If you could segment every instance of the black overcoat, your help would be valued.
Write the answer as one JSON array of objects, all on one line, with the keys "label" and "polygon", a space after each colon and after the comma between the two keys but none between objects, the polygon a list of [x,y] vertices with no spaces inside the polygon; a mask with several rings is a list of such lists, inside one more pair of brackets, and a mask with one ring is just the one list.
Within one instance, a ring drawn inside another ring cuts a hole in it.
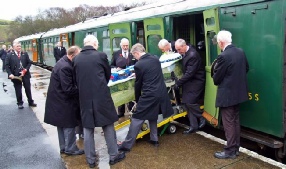
[{"label": "black overcoat", "polygon": [[46,101],[45,111],[44,122],[58,127],[72,128],[77,126],[77,121],[79,114],[78,90],[75,84],[75,80],[73,77],[73,71],[72,62],[68,59],[66,55],[57,62],[52,71],[50,79],[50,83],[48,89]]},{"label": "black overcoat", "polygon": [[135,65],[134,68],[136,76],[135,85],[135,98],[137,103],[137,107],[132,117],[137,119],[146,120],[158,120],[158,113],[162,113],[164,118],[171,116],[173,113],[173,111],[170,100],[164,80],[160,62],[158,58],[147,53],[141,57]]},{"label": "black overcoat", "polygon": [[214,71],[213,78],[214,84],[219,86],[218,87],[216,101],[216,107],[227,107],[235,105],[243,102],[248,100],[247,81],[247,77],[246,75],[249,69],[248,61],[242,49],[238,48],[233,45],[228,45],[225,49],[218,57],[215,64],[213,69]]},{"label": "black overcoat", "polygon": [[[11,74],[15,75],[13,76],[18,76],[22,75],[20,73],[21,69],[20,68],[22,63],[22,67],[27,70],[23,78],[31,78],[31,75],[29,70],[31,66],[32,61],[30,60],[28,55],[27,52],[21,52],[20,55],[20,61],[17,54],[16,54],[14,50],[13,52],[8,53],[6,58],[5,61],[5,67],[8,74],[8,79]],[[21,60],[21,65],[20,63]]]},{"label": "black overcoat", "polygon": [[190,46],[189,45],[189,49],[185,54],[182,59],[183,69],[183,76],[178,80],[177,84],[182,87],[182,103],[190,104],[194,104],[198,103],[201,98],[203,97],[205,85],[205,72],[202,65],[202,61],[200,56],[199,54],[194,47]]},{"label": "black overcoat", "polygon": [[136,63],[136,59],[134,57],[130,52],[131,51],[128,51],[128,55],[127,59],[122,56],[122,49],[119,50],[113,53],[113,56],[111,62],[111,67],[119,67],[123,69],[124,69],[128,66],[134,65]]},{"label": "black overcoat", "polygon": [[111,124],[118,120],[117,112],[116,112],[109,88],[107,85],[109,81],[111,73],[111,69],[108,62],[107,56],[105,53],[97,51],[96,49],[91,46],[85,46],[80,53],[74,59],[74,68],[77,85],[79,89],[79,94],[81,114],[82,121],[83,127],[88,128],[100,127]]}]

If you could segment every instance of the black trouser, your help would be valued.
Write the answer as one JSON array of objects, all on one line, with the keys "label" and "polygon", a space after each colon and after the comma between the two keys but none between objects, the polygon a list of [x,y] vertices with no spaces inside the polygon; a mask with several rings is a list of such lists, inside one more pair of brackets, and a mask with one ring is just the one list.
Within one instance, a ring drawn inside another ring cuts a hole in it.
[{"label": "black trouser", "polygon": [[198,129],[198,119],[203,118],[202,115],[203,111],[200,108],[200,104],[192,104],[188,103],[190,104],[186,104],[188,114],[188,118],[190,122],[190,127],[191,127],[196,130]]},{"label": "black trouser", "polygon": [[239,150],[240,144],[240,128],[239,109],[239,105],[233,105],[235,106],[225,107],[220,107],[220,111],[222,118],[223,125],[227,142],[227,144],[224,149],[225,153],[228,154],[232,154]]},{"label": "black trouser", "polygon": [[2,64],[3,62],[2,67],[2,71],[5,71],[5,59],[2,59]]},{"label": "black trouser", "polygon": [[11,81],[14,83],[15,93],[16,91],[17,103],[19,105],[23,105],[22,94],[22,84],[23,84],[28,101],[29,104],[35,103],[34,102],[33,98],[32,100],[31,89],[30,79],[31,78],[23,76],[25,77],[22,77],[22,83],[20,82]]}]

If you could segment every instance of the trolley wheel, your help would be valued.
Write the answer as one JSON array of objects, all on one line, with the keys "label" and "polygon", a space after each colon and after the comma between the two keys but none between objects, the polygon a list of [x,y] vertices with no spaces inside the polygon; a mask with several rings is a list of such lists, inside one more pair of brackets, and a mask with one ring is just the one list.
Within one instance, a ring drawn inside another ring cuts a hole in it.
[{"label": "trolley wheel", "polygon": [[282,150],[282,148],[278,148],[280,149],[276,148],[275,151],[275,155],[276,159],[278,162],[282,162],[282,160],[284,157]]},{"label": "trolley wheel", "polygon": [[174,124],[170,124],[167,129],[167,133],[172,134],[176,133],[176,129],[177,129],[175,125]]},{"label": "trolley wheel", "polygon": [[143,124],[141,128],[142,131],[146,131],[148,128],[148,127],[147,123],[143,123]]}]

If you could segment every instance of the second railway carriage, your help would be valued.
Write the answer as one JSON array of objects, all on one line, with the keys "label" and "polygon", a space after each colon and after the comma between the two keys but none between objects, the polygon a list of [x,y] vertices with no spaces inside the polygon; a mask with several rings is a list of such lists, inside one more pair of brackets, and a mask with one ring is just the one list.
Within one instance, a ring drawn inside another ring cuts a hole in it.
[{"label": "second railway carriage", "polygon": [[[286,53],[286,47],[285,43],[286,35],[286,0],[215,0],[207,1],[185,0],[176,0],[167,3],[163,2],[151,4],[112,14],[93,19],[63,28],[51,30],[39,36],[35,39],[38,45],[37,51],[38,56],[36,61],[53,66],[55,61],[52,55],[52,50],[57,41],[61,41],[66,48],[73,45],[83,46],[83,38],[88,34],[93,34],[99,39],[99,50],[106,53],[111,61],[112,53],[120,48],[120,39],[124,37],[130,39],[130,46],[136,43],[140,43],[144,45],[149,53],[160,56],[161,52],[157,46],[160,39],[164,38],[170,40],[175,40],[181,37],[194,46],[203,44],[204,46],[198,50],[205,64],[206,76],[206,82],[204,104],[204,112],[210,117],[209,123],[216,127],[221,127],[220,121],[219,110],[215,107],[216,87],[213,83],[210,73],[211,64],[220,52],[216,44],[215,36],[219,30],[226,29],[233,33],[233,42],[236,46],[244,49],[251,69],[248,73],[249,101],[242,104],[240,113],[241,125],[243,128],[241,136],[257,142],[262,145],[275,148],[277,159],[283,158],[286,153],[286,138],[285,105],[286,87],[285,83],[286,75],[285,67]],[[34,46],[24,43],[32,42],[32,38],[28,39],[23,37],[19,39],[25,47],[25,51]],[[219,123],[214,123],[217,119]]]}]

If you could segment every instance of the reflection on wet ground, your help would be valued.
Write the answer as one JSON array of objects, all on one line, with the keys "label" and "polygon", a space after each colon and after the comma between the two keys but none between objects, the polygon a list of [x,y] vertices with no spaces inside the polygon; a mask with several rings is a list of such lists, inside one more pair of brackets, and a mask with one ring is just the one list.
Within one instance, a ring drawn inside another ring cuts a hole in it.
[{"label": "reflection on wet ground", "polygon": [[[187,169],[191,168],[198,169],[215,169],[222,168],[229,169],[235,168],[239,169],[244,168],[279,168],[243,153],[241,153],[235,160],[220,160],[213,157],[214,152],[222,149],[223,145],[219,143],[206,138],[200,134],[204,132],[187,135],[182,134],[183,129],[179,127],[177,133],[173,134],[165,134],[159,138],[160,145],[159,147],[155,147],[147,142],[149,139],[149,135],[145,135],[142,139],[137,140],[134,146],[130,152],[126,154],[126,158],[122,161],[110,167],[108,163],[109,161],[106,144],[101,128],[95,128],[95,141],[97,153],[99,156],[99,163],[98,168],[107,169],[107,168],[118,169],[146,169],[152,168],[161,169],[171,168],[182,169]],[[32,76],[31,80],[33,96],[34,99],[38,105],[38,107],[33,108],[33,110],[47,132],[51,139],[55,148],[59,151],[58,141],[56,127],[43,123],[46,95],[47,90],[49,83],[50,71],[45,70],[35,66],[31,67]],[[68,169],[86,169],[88,166],[85,159],[85,155],[75,156],[69,156],[62,154],[61,156]],[[78,138],[77,143],[79,148],[83,149],[83,140]],[[120,123],[128,118],[127,114],[124,118],[120,118],[119,123]]]}]

